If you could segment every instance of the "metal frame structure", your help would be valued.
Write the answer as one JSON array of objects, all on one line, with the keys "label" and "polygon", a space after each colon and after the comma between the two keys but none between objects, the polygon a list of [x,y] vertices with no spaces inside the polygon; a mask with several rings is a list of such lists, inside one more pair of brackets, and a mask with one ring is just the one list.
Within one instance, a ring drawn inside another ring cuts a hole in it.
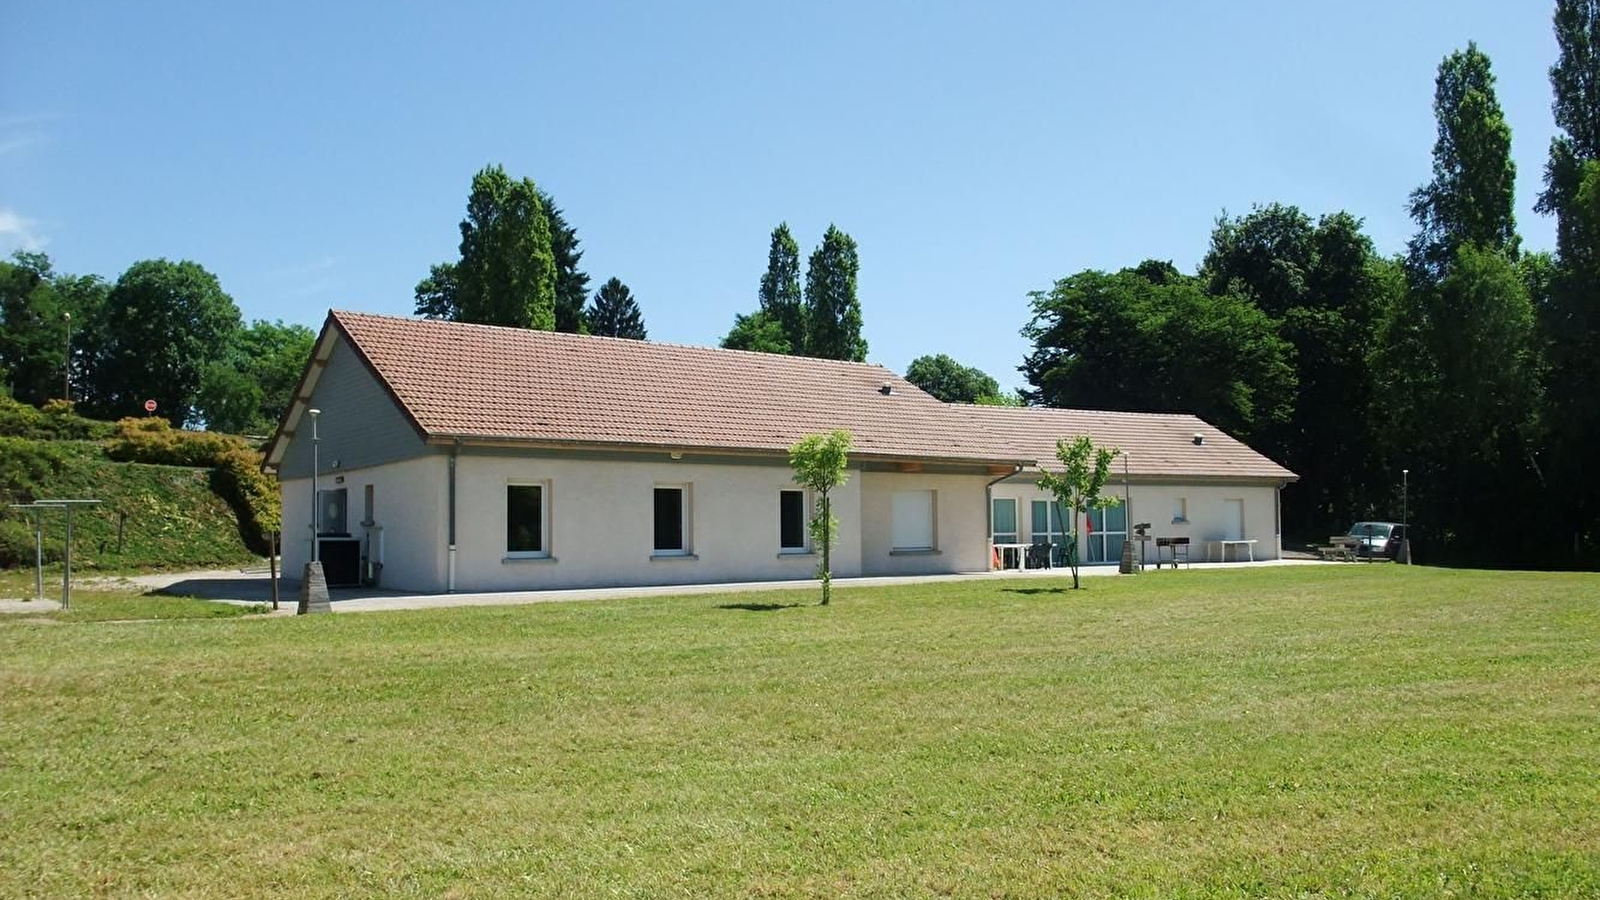
[{"label": "metal frame structure", "polygon": [[42,586],[42,523],[45,510],[61,510],[65,512],[66,528],[63,558],[63,581],[61,610],[70,609],[71,591],[71,556],[74,512],[80,507],[101,504],[99,499],[45,499],[26,504],[11,504],[11,508],[32,511],[35,519],[36,553],[36,599],[43,599]]}]

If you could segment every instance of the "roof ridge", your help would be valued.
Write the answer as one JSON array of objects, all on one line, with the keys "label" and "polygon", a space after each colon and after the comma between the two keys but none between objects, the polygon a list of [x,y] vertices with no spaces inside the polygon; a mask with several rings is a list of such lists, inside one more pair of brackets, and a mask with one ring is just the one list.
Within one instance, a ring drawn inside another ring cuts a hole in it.
[{"label": "roof ridge", "polygon": [[1057,407],[1026,405],[1022,406],[1000,406],[984,404],[960,402],[947,402],[949,406],[971,409],[992,410],[1003,412],[1014,411],[1025,412],[1034,411],[1048,413],[1078,413],[1087,415],[1147,418],[1157,416],[1191,418],[1210,425],[1207,420],[1195,413],[1176,411],[1151,411],[1109,410],[1075,407]]},{"label": "roof ridge", "polygon": [[807,364],[816,363],[857,367],[886,372],[896,378],[906,379],[881,363],[865,362],[730,348],[656,340],[644,340],[606,335],[581,334],[485,323],[460,322],[451,320],[337,309],[330,309],[329,313],[337,317],[353,316],[422,325],[468,328],[539,335],[561,335],[560,339],[592,340],[606,342],[626,342],[631,345],[637,345],[710,352],[722,354],[739,354],[774,359],[792,360]]}]

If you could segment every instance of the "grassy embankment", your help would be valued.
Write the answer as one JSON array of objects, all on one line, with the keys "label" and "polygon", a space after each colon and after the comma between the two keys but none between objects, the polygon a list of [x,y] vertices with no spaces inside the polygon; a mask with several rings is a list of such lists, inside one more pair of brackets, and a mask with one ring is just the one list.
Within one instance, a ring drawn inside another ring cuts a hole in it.
[{"label": "grassy embankment", "polygon": [[[103,503],[76,513],[74,524],[74,569],[85,572],[191,568],[245,563],[255,558],[240,526],[242,502],[232,480],[215,465],[219,452],[209,446],[231,441],[228,451],[249,454],[238,439],[178,432],[119,429],[117,424],[83,419],[60,407],[43,412],[0,397],[0,566],[32,568],[34,539],[30,518],[8,506],[40,499],[99,499]],[[51,511],[44,516],[44,546],[47,562],[60,559],[66,523],[61,513]],[[173,452],[207,441],[210,465],[151,465],[148,460],[168,458],[196,464],[204,454]]]},{"label": "grassy embankment", "polygon": [[814,591],[236,621],[34,625],[0,619],[0,896],[333,897],[337,896],[1162,897],[1600,897],[1600,577],[1331,566],[1096,579],[1081,593],[1035,578],[837,591],[832,608],[814,607]]}]

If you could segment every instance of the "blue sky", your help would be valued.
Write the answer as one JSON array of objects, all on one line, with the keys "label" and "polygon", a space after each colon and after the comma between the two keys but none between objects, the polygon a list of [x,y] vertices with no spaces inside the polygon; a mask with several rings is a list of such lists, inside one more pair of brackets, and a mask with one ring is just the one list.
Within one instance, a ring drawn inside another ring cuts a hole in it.
[{"label": "blue sky", "polygon": [[713,345],[755,300],[771,227],[786,219],[807,255],[832,221],[860,243],[860,289],[871,359],[901,372],[913,357],[942,351],[1016,386],[1030,292],[1083,268],[1113,269],[1155,256],[1194,269],[1218,214],[1278,200],[1318,214],[1343,208],[1363,218],[1382,251],[1399,252],[1410,232],[1406,195],[1430,176],[1433,74],[1442,56],[1474,38],[1493,60],[1518,162],[1518,218],[1528,248],[1551,248],[1554,225],[1532,211],[1552,127],[1547,71],[1557,53],[1543,0],[937,3],[84,4],[61,1],[10,5],[0,71],[0,253],[23,245],[48,251],[61,271],[115,277],[136,259],[191,258],[216,273],[246,316],[318,325],[329,307],[409,315],[413,288],[432,263],[454,258],[471,174],[494,161],[550,190],[577,228],[594,286],[615,274],[634,289],[653,339]]}]

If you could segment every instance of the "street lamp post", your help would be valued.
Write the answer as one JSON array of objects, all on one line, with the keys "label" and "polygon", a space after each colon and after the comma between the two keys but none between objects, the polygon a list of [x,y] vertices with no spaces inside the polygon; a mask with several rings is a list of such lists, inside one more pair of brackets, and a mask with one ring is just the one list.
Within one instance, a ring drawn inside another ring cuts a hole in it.
[{"label": "street lamp post", "polygon": [[318,480],[320,463],[319,450],[318,419],[322,410],[316,408],[312,408],[307,411],[311,418],[312,430],[313,460],[310,527],[311,531],[311,562],[319,562],[318,534],[319,500]]},{"label": "street lamp post", "polygon": [[66,335],[64,367],[64,391],[63,398],[70,403],[72,398],[70,385],[71,373],[71,317],[70,312],[62,312],[66,328]]},{"label": "street lamp post", "polygon": [[1409,468],[1402,468],[1403,479],[1402,484],[1402,530],[1403,534],[1400,552],[1406,564],[1410,564],[1408,509],[1408,484]]},{"label": "street lamp post", "polygon": [[311,553],[305,566],[305,573],[302,579],[300,597],[297,614],[330,611],[327,585],[320,559],[318,528],[321,510],[319,504],[320,437],[318,433],[318,418],[322,410],[310,407],[307,411],[311,419],[312,427],[311,530]]}]

